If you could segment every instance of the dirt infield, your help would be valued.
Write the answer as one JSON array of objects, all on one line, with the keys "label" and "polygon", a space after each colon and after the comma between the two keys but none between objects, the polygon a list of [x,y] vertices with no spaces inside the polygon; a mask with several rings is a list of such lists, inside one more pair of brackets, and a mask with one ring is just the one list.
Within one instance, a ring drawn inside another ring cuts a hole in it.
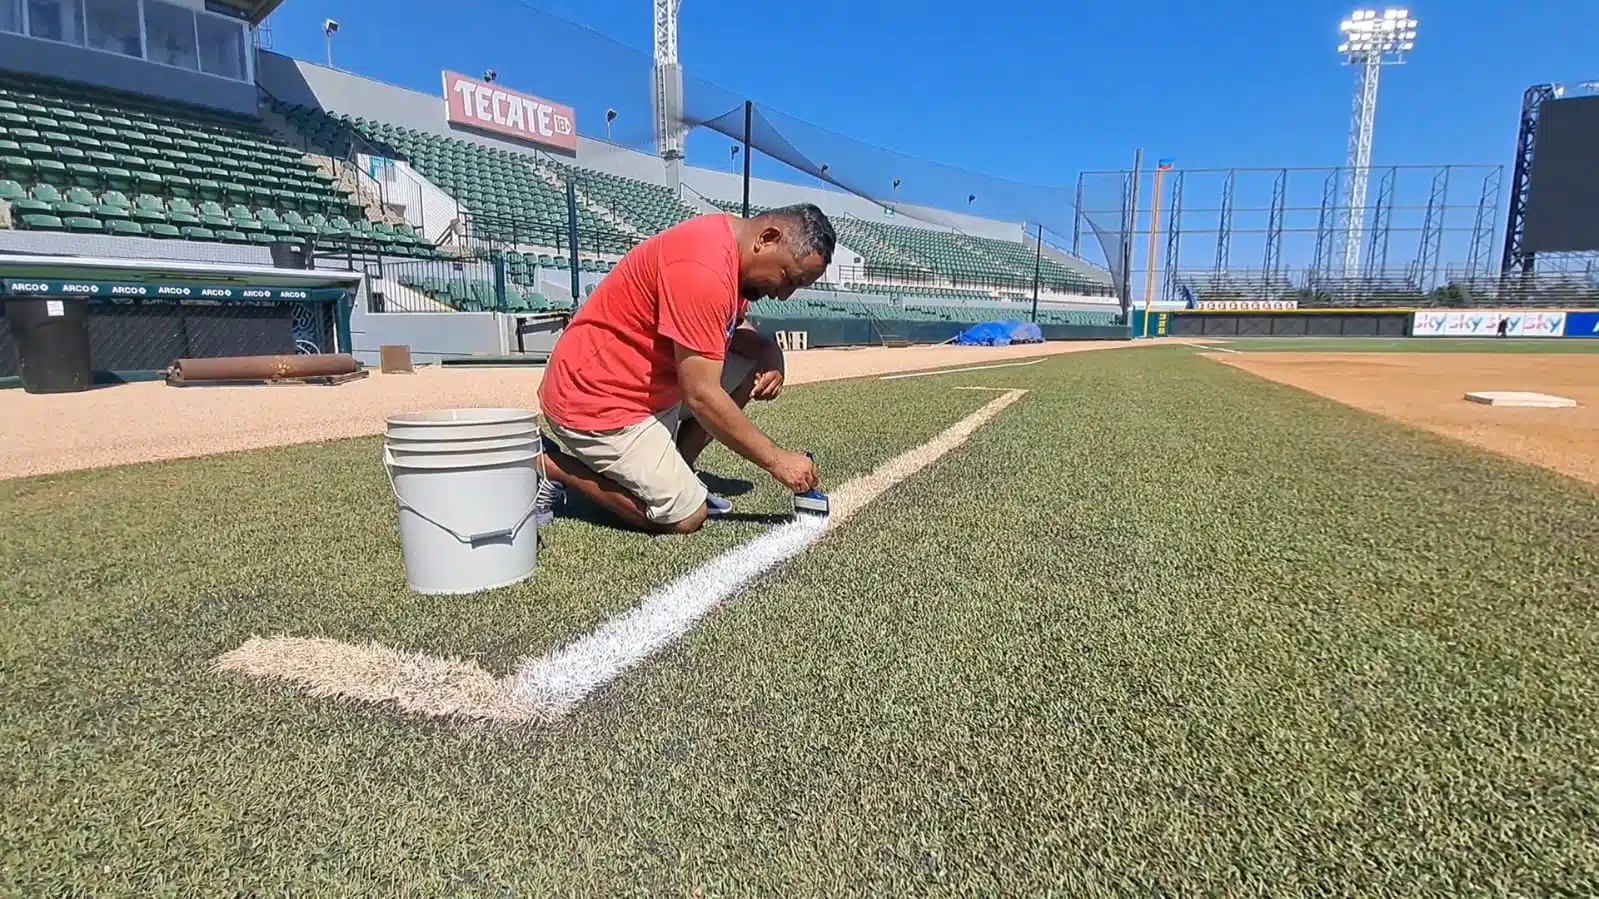
[{"label": "dirt infield", "polygon": [[[1471,354],[1433,353],[1403,354],[1272,353],[1262,354],[1205,355],[1219,362],[1371,412],[1599,485],[1599,362],[1597,355]],[[1491,407],[1464,400],[1467,391],[1508,390],[1544,392],[1577,399],[1579,408],[1553,409]]]},{"label": "dirt infield", "polygon": [[[408,375],[373,375],[339,387],[271,386],[173,388],[159,382],[128,384],[63,395],[29,395],[18,389],[0,391],[0,418],[6,438],[0,441],[0,479],[378,434],[389,414],[434,408],[505,406],[537,409],[536,391],[542,368],[467,369],[429,367]],[[812,350],[788,353],[788,382],[796,384],[1131,346],[1129,341],[1054,342],[999,348],[941,346],[892,349],[880,347]]]}]

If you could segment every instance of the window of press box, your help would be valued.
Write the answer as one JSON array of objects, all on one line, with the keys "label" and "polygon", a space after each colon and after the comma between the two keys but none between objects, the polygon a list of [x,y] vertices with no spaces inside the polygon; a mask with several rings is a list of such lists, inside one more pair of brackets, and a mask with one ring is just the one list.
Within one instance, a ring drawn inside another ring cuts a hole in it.
[{"label": "window of press box", "polygon": [[27,0],[28,27],[30,36],[46,40],[82,45],[83,41],[80,0]]},{"label": "window of press box", "polygon": [[87,44],[90,48],[138,58],[144,58],[140,27],[138,6],[122,0],[83,0],[86,20]]},{"label": "window of press box", "polygon": [[0,0],[0,32],[23,34],[43,40],[66,43],[241,81],[248,81],[249,34],[244,24],[234,19],[206,13],[165,0]]},{"label": "window of press box", "polygon": [[199,59],[194,12],[190,9],[154,0],[146,0],[144,8],[145,25],[147,40],[147,57],[150,61],[198,71]]},{"label": "window of press box", "polygon": [[247,79],[245,31],[238,22],[212,15],[199,15],[197,23],[201,70],[206,73],[239,80]]}]

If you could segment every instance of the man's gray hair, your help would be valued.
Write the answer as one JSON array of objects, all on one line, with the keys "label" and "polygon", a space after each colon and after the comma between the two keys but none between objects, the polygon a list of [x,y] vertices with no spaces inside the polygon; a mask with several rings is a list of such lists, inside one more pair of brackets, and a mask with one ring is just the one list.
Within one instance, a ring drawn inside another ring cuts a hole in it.
[{"label": "man's gray hair", "polygon": [[790,247],[799,259],[815,253],[822,257],[824,264],[831,264],[836,242],[836,233],[833,225],[819,207],[810,203],[801,203],[770,209],[761,214],[760,218],[781,218],[790,226],[786,231]]}]

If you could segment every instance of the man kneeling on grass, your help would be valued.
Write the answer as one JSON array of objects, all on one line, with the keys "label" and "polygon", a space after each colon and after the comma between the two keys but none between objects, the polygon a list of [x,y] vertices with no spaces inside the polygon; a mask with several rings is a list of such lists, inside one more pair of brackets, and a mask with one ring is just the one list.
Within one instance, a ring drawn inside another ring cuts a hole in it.
[{"label": "man kneeling on grass", "polygon": [[775,342],[759,334],[746,320],[750,301],[771,297],[783,300],[819,279],[831,261],[836,239],[833,226],[817,206],[805,204],[775,209],[748,219],[724,214],[703,215],[674,226],[633,248],[598,286],[556,342],[539,389],[541,413],[567,452],[545,439],[537,521],[551,520],[554,502],[573,489],[635,527],[657,532],[688,533],[732,507],[724,498],[710,494],[692,466],[713,437],[767,472],[787,489],[799,493],[817,486],[818,475],[807,455],[779,448],[741,411],[749,400],[775,400],[784,384],[783,354]]}]

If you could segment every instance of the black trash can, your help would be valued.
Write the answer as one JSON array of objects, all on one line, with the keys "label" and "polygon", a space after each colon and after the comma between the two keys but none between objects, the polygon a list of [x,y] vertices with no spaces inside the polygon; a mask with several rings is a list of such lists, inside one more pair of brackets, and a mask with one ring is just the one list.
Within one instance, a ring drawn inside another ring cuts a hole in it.
[{"label": "black trash can", "polygon": [[22,385],[25,392],[39,394],[81,392],[93,386],[87,323],[88,300],[84,298],[6,298],[4,302],[5,314],[16,348]]}]

